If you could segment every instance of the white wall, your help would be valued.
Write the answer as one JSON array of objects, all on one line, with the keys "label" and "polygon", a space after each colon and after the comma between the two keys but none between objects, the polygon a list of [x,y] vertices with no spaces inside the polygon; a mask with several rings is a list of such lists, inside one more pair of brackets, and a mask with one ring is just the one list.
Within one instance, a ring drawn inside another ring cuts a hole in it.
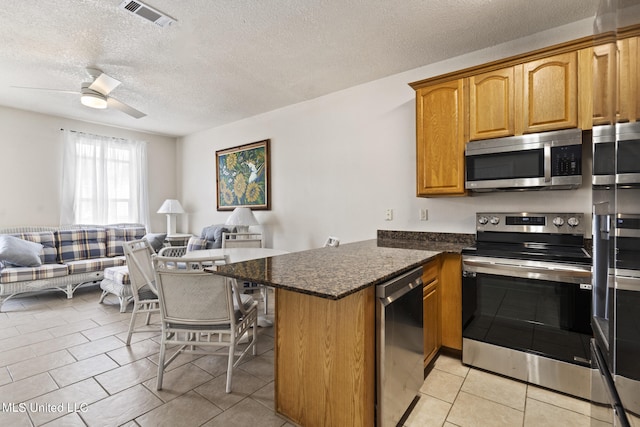
[{"label": "white wall", "polygon": [[[203,226],[225,222],[230,212],[216,212],[215,151],[264,139],[271,138],[271,211],[255,211],[267,238],[267,245],[288,250],[299,250],[322,246],[328,235],[338,236],[344,242],[375,238],[377,229],[474,233],[474,216],[477,211],[575,211],[590,214],[590,188],[588,184],[575,191],[508,193],[494,193],[470,197],[446,198],[419,198],[415,196],[415,123],[414,92],[407,83],[589,35],[592,31],[592,20],[585,20],[524,39],[409,71],[230,124],[190,135],[179,140],[178,147],[181,158],[181,199],[188,215],[182,215],[182,230],[198,234]],[[419,221],[419,208],[428,208],[429,221]],[[393,209],[393,221],[385,221],[385,209]]]},{"label": "white wall", "polygon": [[176,151],[176,139],[172,138],[35,113],[0,106],[0,127],[2,134],[0,141],[0,180],[2,187],[0,198],[0,228],[25,225],[58,225],[59,221],[62,160],[62,128],[109,136],[145,140],[148,144],[149,197],[151,227],[152,231],[161,231],[166,229],[166,216],[154,213],[166,198],[175,198],[177,194]]}]

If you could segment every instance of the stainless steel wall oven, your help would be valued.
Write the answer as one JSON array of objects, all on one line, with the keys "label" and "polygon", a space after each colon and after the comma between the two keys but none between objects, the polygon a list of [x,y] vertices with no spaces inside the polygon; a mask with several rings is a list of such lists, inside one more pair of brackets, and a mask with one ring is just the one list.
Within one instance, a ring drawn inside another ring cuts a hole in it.
[{"label": "stainless steel wall oven", "polygon": [[481,213],[476,215],[476,247],[463,249],[463,363],[584,398],[589,398],[590,387],[591,291],[591,259],[584,247],[584,231],[583,214],[515,213]]}]

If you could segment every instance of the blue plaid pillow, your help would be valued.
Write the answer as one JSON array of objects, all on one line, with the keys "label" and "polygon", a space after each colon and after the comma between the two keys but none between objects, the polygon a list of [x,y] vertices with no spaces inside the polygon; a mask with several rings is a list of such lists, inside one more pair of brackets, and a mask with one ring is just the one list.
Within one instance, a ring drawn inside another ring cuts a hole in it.
[{"label": "blue plaid pillow", "polygon": [[122,244],[127,241],[138,240],[142,239],[145,235],[146,231],[144,227],[106,227],[106,234],[107,241],[106,246],[106,256],[109,257],[125,255]]},{"label": "blue plaid pillow", "polygon": [[187,248],[186,252],[191,252],[191,251],[207,249],[207,240],[203,238],[200,238],[193,236],[189,239],[187,246]]},{"label": "blue plaid pillow", "polygon": [[53,264],[57,262],[57,254],[58,252],[55,243],[55,237],[53,231],[46,231],[44,232],[28,232],[13,234],[11,235],[21,239],[36,243],[40,243],[43,247],[40,257],[43,264]]},{"label": "blue plaid pillow", "polygon": [[65,263],[71,261],[81,260],[93,258],[102,258],[106,256],[106,230],[101,228],[88,228],[84,229],[58,230],[55,233],[58,244],[58,254],[60,262]]}]

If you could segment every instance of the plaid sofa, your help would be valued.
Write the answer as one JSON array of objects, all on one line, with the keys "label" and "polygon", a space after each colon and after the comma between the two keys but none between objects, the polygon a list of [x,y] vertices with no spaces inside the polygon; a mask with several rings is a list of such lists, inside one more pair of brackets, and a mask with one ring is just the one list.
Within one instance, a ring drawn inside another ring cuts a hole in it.
[{"label": "plaid sofa", "polygon": [[146,235],[146,228],[140,224],[115,224],[104,226],[79,225],[63,227],[23,227],[0,230],[0,234],[9,234],[15,237],[43,245],[40,257],[42,264],[34,267],[20,267],[0,262],[0,310],[4,302],[18,294],[48,289],[56,289],[65,292],[68,298],[72,298],[74,291],[82,284],[100,282],[103,278],[105,268],[126,265],[122,244],[126,241],[141,239]]}]

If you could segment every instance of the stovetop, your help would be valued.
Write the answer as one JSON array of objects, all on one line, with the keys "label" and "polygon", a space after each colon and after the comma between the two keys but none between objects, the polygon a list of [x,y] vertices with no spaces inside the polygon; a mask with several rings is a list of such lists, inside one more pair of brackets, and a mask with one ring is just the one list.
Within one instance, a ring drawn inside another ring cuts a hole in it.
[{"label": "stovetop", "polygon": [[562,263],[570,263],[587,265],[591,263],[591,257],[584,247],[559,246],[555,246],[540,244],[502,244],[478,242],[475,247],[466,248],[462,250],[462,255],[470,255],[494,258],[516,259]]}]

